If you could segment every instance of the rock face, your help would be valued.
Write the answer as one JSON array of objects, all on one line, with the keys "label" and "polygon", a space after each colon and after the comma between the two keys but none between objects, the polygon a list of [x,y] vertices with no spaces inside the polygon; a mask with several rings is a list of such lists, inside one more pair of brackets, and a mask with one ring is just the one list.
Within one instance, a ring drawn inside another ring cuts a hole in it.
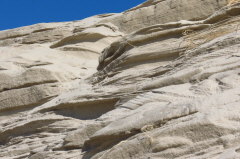
[{"label": "rock face", "polygon": [[39,24],[0,32],[0,158],[5,159],[139,159],[240,159],[240,153],[240,17],[240,1],[216,0],[149,0],[140,5],[122,13],[98,15],[83,20],[71,22]]}]

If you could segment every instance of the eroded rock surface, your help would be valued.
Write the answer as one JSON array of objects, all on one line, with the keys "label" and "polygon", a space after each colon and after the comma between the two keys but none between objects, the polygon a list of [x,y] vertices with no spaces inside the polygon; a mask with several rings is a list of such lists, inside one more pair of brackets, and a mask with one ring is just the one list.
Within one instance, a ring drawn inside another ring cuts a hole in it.
[{"label": "eroded rock surface", "polygon": [[104,14],[73,22],[39,24],[0,32],[0,158],[9,159],[135,159],[240,159],[240,153],[240,42],[240,1],[216,0],[149,0],[144,3],[127,11],[117,14]]}]

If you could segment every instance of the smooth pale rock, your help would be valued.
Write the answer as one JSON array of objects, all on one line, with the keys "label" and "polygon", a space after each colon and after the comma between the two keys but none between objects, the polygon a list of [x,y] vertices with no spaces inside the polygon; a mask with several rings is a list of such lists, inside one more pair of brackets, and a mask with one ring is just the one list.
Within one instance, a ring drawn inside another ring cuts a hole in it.
[{"label": "smooth pale rock", "polygon": [[91,136],[98,130],[104,127],[104,125],[100,123],[98,124],[96,123],[91,125],[89,124],[82,127],[75,131],[68,134],[64,140],[64,144],[63,148],[66,149],[75,149],[80,148],[80,150],[83,146],[85,141]]},{"label": "smooth pale rock", "polygon": [[122,13],[98,15],[78,21],[55,23],[45,23],[8,30],[0,32],[0,158],[7,159],[67,159],[184,159],[238,159],[240,155],[240,110],[239,106],[240,98],[240,22],[240,5],[239,1],[217,0],[149,0],[144,3]]},{"label": "smooth pale rock", "polygon": [[219,1],[207,0],[202,1],[196,0],[180,0],[182,1],[176,0],[149,0],[135,8],[129,10],[125,12],[121,15],[117,17],[112,19],[113,23],[119,27],[125,32],[129,33],[138,29],[149,26],[157,24],[161,24],[171,22],[175,22],[181,20],[201,20],[206,18],[222,7],[228,4],[228,0],[217,0]]}]

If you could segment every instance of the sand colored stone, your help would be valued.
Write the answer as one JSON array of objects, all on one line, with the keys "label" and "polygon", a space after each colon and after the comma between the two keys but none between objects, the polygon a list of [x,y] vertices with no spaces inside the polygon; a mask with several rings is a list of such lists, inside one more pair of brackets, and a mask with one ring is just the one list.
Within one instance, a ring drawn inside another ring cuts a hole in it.
[{"label": "sand colored stone", "polygon": [[240,3],[236,1],[220,0],[216,1],[210,0],[149,0],[140,5],[121,13],[99,15],[73,22],[49,23],[44,23],[0,32],[0,158],[7,159],[176,159],[240,159],[240,153],[240,84]]}]

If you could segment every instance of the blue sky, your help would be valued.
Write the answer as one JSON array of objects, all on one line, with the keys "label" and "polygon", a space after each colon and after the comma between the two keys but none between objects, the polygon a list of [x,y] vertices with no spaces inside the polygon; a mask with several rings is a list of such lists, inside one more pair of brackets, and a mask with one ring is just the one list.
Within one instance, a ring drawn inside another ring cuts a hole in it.
[{"label": "blue sky", "polygon": [[55,22],[66,21],[79,20],[93,15],[107,13],[117,13],[133,7],[147,0],[0,0],[0,30],[8,29],[44,22]]}]

